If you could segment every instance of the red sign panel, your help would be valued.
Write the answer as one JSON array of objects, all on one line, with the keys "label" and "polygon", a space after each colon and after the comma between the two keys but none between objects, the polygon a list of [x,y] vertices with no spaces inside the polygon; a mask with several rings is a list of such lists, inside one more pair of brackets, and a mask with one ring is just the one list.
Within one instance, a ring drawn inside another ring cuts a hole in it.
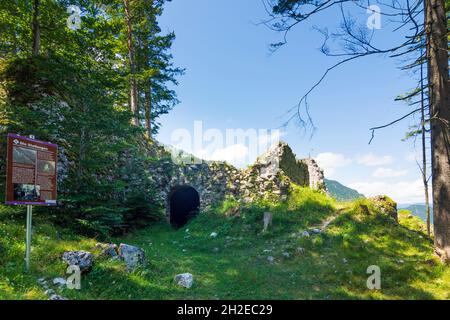
[{"label": "red sign panel", "polygon": [[13,134],[8,134],[7,174],[6,189],[6,204],[17,205],[56,205],[57,191],[57,145]]}]

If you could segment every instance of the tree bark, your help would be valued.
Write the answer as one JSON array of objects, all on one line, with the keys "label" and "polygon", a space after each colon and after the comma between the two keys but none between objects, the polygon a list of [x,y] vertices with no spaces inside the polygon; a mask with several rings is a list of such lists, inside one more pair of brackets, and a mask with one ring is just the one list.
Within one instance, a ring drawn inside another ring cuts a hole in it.
[{"label": "tree bark", "polygon": [[[422,168],[423,166],[422,172],[422,176],[423,180],[425,197],[426,215],[427,233],[428,237],[431,237],[431,220],[430,207],[429,190],[429,186],[427,174],[427,168],[426,145],[426,133],[425,120],[422,120],[422,155],[423,161]],[[424,118],[424,113],[423,116]]]},{"label": "tree bark", "polygon": [[34,56],[39,55],[40,51],[40,24],[39,20],[40,10],[40,0],[34,0],[33,5],[33,10],[32,31],[32,38],[33,42],[32,47],[32,55]]},{"label": "tree bark", "polygon": [[425,20],[427,39],[427,54],[431,128],[432,174],[434,224],[435,244],[436,252],[446,261],[450,261],[450,113],[449,90],[448,61],[447,26],[447,21],[444,0],[425,0]]},{"label": "tree bark", "polygon": [[[422,62],[420,67],[421,79],[421,124],[422,146],[422,176],[424,187],[425,198],[426,214],[427,233],[428,237],[431,237],[431,223],[430,210],[429,187],[429,180],[427,174],[427,165],[426,142],[426,127],[425,110],[424,84],[424,63]],[[421,47],[421,58],[423,55],[423,50]]]},{"label": "tree bark", "polygon": [[133,42],[133,31],[131,19],[130,8],[130,0],[124,0],[125,19],[127,26],[127,43],[129,55],[130,75],[130,108],[133,115],[132,123],[137,126],[139,126],[138,107],[138,103],[137,82],[135,76],[136,67],[135,60],[135,54]]},{"label": "tree bark", "polygon": [[[152,136],[151,118],[152,102],[152,81],[149,77],[145,83],[147,84],[144,86],[145,104],[145,127],[149,138],[150,137]],[[148,68],[150,67],[149,62],[149,51],[148,42],[147,38],[146,38],[144,47],[144,59],[145,67]],[[148,35],[145,36],[147,37]]]},{"label": "tree bark", "polygon": [[[17,26],[14,26],[13,29],[13,42],[12,51],[14,55],[17,55],[18,53],[18,39]],[[15,6],[13,10],[14,14],[18,17],[19,17],[19,5],[17,1],[18,0],[15,0],[14,3]]]},{"label": "tree bark", "polygon": [[152,103],[152,83],[150,78],[148,81],[147,87],[145,89],[145,123],[148,136],[151,137],[152,135],[151,117]]}]

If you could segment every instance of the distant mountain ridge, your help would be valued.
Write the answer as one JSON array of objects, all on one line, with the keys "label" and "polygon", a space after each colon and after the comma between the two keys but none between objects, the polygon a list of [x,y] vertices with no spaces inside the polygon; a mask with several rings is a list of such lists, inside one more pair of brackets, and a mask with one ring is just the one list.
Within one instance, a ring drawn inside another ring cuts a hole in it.
[{"label": "distant mountain ridge", "polygon": [[351,201],[363,198],[365,198],[365,196],[364,195],[359,193],[358,191],[345,186],[337,181],[326,179],[325,180],[325,184],[328,191],[331,196],[337,200],[342,201]]},{"label": "distant mountain ridge", "polygon": [[[425,204],[414,204],[412,205],[398,205],[399,209],[403,210],[407,210],[411,212],[413,215],[417,216],[423,220],[425,223],[426,221],[426,208]],[[430,208],[431,212],[431,223],[433,223],[432,208],[433,207]]]}]

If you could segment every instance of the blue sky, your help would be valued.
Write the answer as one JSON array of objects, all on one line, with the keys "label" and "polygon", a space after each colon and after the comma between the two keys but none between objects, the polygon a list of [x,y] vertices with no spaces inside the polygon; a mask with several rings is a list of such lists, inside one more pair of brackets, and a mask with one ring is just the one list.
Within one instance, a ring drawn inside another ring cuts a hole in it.
[{"label": "blue sky", "polygon": [[[160,21],[163,31],[175,31],[177,38],[173,47],[174,63],[186,69],[186,74],[180,78],[180,84],[176,89],[181,102],[171,113],[161,118],[162,128],[157,138],[165,144],[175,144],[173,134],[183,128],[194,134],[194,121],[202,121],[203,130],[216,129],[225,135],[226,129],[276,129],[282,125],[286,111],[298,102],[299,98],[317,81],[328,66],[332,65],[334,60],[318,52],[323,38],[311,27],[318,25],[333,27],[338,23],[338,16],[332,12],[317,17],[310,23],[299,26],[289,34],[289,43],[274,54],[269,53],[268,44],[280,41],[280,35],[257,23],[268,17],[260,0],[175,0],[166,4],[165,12]],[[373,143],[369,145],[370,127],[386,123],[408,112],[408,107],[403,103],[394,101],[395,97],[413,87],[415,82],[411,75],[397,69],[400,61],[379,57],[371,57],[352,62],[332,72],[322,85],[309,97],[311,114],[317,129],[314,135],[304,134],[294,123],[282,132],[282,140],[287,141],[299,158],[310,155],[318,160],[327,177],[337,180],[369,196],[386,192],[401,203],[421,202],[423,198],[420,180],[420,172],[415,161],[415,155],[419,150],[412,141],[401,142],[409,125],[414,124],[412,119],[378,132]],[[188,150],[201,155],[230,161],[242,166],[254,160],[251,152],[244,158],[246,145],[224,143],[222,147],[210,148],[202,154],[199,150]],[[396,34],[392,33],[388,22],[382,20],[382,29],[375,32],[381,44],[388,44],[398,39]],[[364,11],[361,19],[365,23]]]}]

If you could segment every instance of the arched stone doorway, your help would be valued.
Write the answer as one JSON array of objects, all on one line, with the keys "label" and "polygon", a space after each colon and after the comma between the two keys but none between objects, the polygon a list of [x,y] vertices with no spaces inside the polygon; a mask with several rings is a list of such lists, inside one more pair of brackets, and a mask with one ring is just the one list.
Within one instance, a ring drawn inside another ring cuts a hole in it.
[{"label": "arched stone doorway", "polygon": [[186,185],[173,188],[169,195],[169,199],[168,200],[170,208],[170,222],[174,228],[179,228],[185,225],[190,219],[194,217],[199,213],[200,205],[200,197],[198,192],[193,187]]}]

